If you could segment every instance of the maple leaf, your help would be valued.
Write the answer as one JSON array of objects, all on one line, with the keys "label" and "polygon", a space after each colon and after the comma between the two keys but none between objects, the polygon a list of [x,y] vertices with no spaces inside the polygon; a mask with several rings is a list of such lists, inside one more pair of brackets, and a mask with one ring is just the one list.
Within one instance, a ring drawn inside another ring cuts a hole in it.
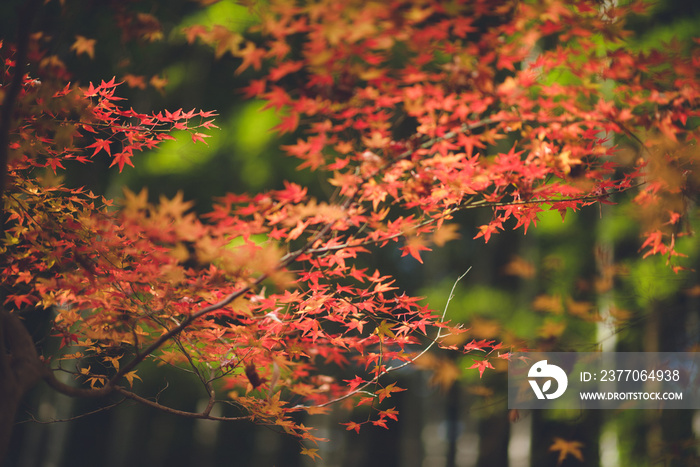
[{"label": "maple leaf", "polygon": [[262,63],[262,59],[267,52],[263,49],[259,48],[251,41],[247,41],[245,47],[237,52],[236,55],[242,57],[243,61],[235,71],[235,75],[239,75],[244,71],[251,66],[256,70],[260,70]]},{"label": "maple leaf", "polygon": [[[276,125],[273,129],[282,135],[286,133],[290,133],[295,131],[299,124],[299,113],[292,111],[286,115],[282,116],[280,124]],[[323,161],[322,157],[317,157],[311,160],[314,162],[309,162],[310,166],[314,170],[320,166]],[[321,155],[318,152],[317,155]]]},{"label": "maple leaf", "polygon": [[124,165],[128,165],[134,167],[133,162],[132,164],[131,158],[133,155],[130,151],[126,150],[118,153],[114,154],[113,159],[109,167],[117,165],[120,173],[122,172]]},{"label": "maple leaf", "polygon": [[316,458],[321,459],[321,456],[317,453],[319,449],[315,448],[307,448],[303,447],[299,454],[310,456],[312,460],[318,459]]},{"label": "maple leaf", "polygon": [[371,424],[375,426],[379,426],[383,428],[388,429],[388,427],[384,418],[379,418],[381,419],[371,421]]},{"label": "maple leaf", "polygon": [[66,169],[65,168],[62,164],[60,159],[55,157],[52,157],[47,160],[46,165],[47,167],[51,167],[55,175],[56,171],[56,168],[59,167],[62,169]]},{"label": "maple leaf", "polygon": [[165,87],[167,86],[169,81],[166,77],[158,76],[159,75],[154,75],[150,78],[149,83],[153,88],[162,93],[165,91]]},{"label": "maple leaf", "polygon": [[134,193],[126,187],[122,188],[124,194],[125,200],[124,202],[125,208],[131,211],[137,212],[148,207],[148,191],[146,187],[142,188],[138,195]]},{"label": "maple leaf", "polygon": [[473,239],[476,239],[480,237],[484,237],[485,244],[486,242],[487,244],[492,234],[496,232],[500,229],[502,229],[502,222],[499,218],[486,225],[479,226],[479,231]]},{"label": "maple leaf", "polygon": [[425,360],[421,365],[422,367],[429,368],[432,372],[430,379],[430,384],[438,387],[445,392],[450,389],[456,380],[460,377],[461,373],[457,365],[449,359],[440,357],[434,357],[425,359],[425,354],[420,360]]},{"label": "maple leaf", "polygon": [[5,299],[4,304],[8,304],[8,303],[12,302],[15,307],[19,309],[23,308],[23,304],[24,305],[30,306],[34,304],[36,300],[31,295],[23,294],[8,294],[7,298]]},{"label": "maple leaf", "polygon": [[577,441],[570,441],[559,437],[555,437],[553,442],[548,451],[559,452],[557,465],[561,465],[567,456],[571,455],[581,462],[585,460],[580,449],[585,445],[581,442]]},{"label": "maple leaf", "polygon": [[394,408],[396,407],[391,407],[391,408],[384,410],[381,411],[377,414],[381,417],[387,417],[395,421],[398,421],[398,414],[399,412]]},{"label": "maple leaf", "polygon": [[640,251],[648,247],[650,249],[642,256],[645,258],[651,255],[658,254],[664,254],[668,251],[668,247],[663,243],[664,239],[664,233],[659,230],[655,230],[655,231],[648,233],[647,237],[640,248]]},{"label": "maple leaf", "polygon": [[498,69],[502,69],[515,70],[514,63],[518,61],[518,58],[506,55],[500,54],[496,65]]},{"label": "maple leaf", "polygon": [[362,423],[358,423],[354,422],[350,421],[352,422],[341,423],[341,425],[345,425],[347,431],[351,431],[353,430],[357,433],[359,434]]},{"label": "maple leaf", "polygon": [[405,389],[396,387],[396,383],[392,383],[381,389],[376,392],[376,396],[377,396],[380,403],[386,398],[391,397],[391,393],[405,391]]},{"label": "maple leaf", "polygon": [[420,251],[431,251],[431,249],[425,246],[423,240],[418,237],[410,237],[405,246],[400,248],[402,251],[402,257],[409,255],[418,260],[422,265],[423,261],[420,256]]},{"label": "maple leaf", "polygon": [[290,231],[287,235],[287,241],[295,240],[297,238],[305,231],[308,226],[309,222],[308,221],[302,222],[300,219],[295,227],[295,228]]},{"label": "maple leaf", "polygon": [[92,156],[95,156],[99,151],[104,150],[107,154],[111,156],[111,151],[110,142],[107,140],[96,138],[94,143],[90,145],[86,146],[86,148],[95,148],[94,152],[93,152]]},{"label": "maple leaf", "polygon": [[458,231],[459,227],[458,224],[447,224],[442,226],[433,233],[432,240],[435,245],[439,247],[444,246],[448,242],[460,238],[460,235]]},{"label": "maple leaf", "polygon": [[484,372],[486,368],[494,369],[494,368],[490,363],[488,360],[485,359],[481,360],[472,360],[474,361],[473,365],[467,369],[471,369],[478,368],[480,376],[480,378],[482,377]]},{"label": "maple leaf", "polygon": [[285,76],[289,74],[300,70],[304,65],[304,63],[299,61],[289,61],[285,62],[279,66],[272,69],[268,75],[269,78],[272,82],[281,80]]},{"label": "maple leaf", "polygon": [[240,91],[244,97],[249,99],[260,96],[266,91],[267,81],[264,79],[257,79],[255,80],[250,80],[248,85],[240,89]]},{"label": "maple leaf", "polygon": [[472,341],[466,344],[463,349],[464,352],[479,351],[485,351],[484,348],[489,346],[494,342],[492,341],[483,340],[477,341],[472,338]]},{"label": "maple leaf", "polygon": [[348,387],[349,393],[353,391],[358,387],[363,384],[367,382],[366,381],[358,376],[354,376],[356,377],[351,380],[343,380],[348,383]]},{"label": "maple leaf", "polygon": [[69,49],[75,51],[77,55],[86,54],[88,55],[90,59],[94,59],[94,50],[96,42],[96,39],[89,39],[85,37],[80,35],[75,35],[76,39]]},{"label": "maple leaf", "polygon": [[199,132],[193,132],[191,136],[193,142],[200,142],[200,141],[207,145],[209,145],[208,144],[204,138],[208,138],[212,136],[210,135]]},{"label": "maple leaf", "polygon": [[137,380],[142,381],[142,379],[136,374],[136,370],[124,374],[124,376],[127,380],[129,383],[130,387],[133,387],[133,380],[135,379],[139,379]]},{"label": "maple leaf", "polygon": [[129,87],[141,89],[145,89],[147,85],[146,81],[144,76],[139,76],[131,74],[126,74],[121,77]]},{"label": "maple leaf", "polygon": [[549,339],[561,336],[566,329],[567,325],[566,321],[557,321],[549,319],[546,319],[544,323],[538,330],[538,336],[539,336],[545,339]]},{"label": "maple leaf", "polygon": [[[181,219],[185,213],[194,206],[194,201],[184,201],[184,194],[182,190],[178,190],[176,194],[172,199],[168,199],[166,196],[162,195],[159,198],[158,212],[162,214],[166,214],[175,219]],[[140,192],[139,196],[143,196]]]}]

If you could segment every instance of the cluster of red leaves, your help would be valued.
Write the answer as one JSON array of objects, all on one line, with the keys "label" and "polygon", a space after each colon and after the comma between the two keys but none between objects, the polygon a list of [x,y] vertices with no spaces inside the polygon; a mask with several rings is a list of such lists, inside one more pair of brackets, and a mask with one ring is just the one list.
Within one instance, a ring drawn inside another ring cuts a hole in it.
[{"label": "cluster of red leaves", "polygon": [[[639,203],[671,210],[671,220],[657,224],[642,246],[649,252],[675,256],[673,227],[686,212],[667,203],[684,192],[676,174],[693,180],[693,118],[698,116],[698,48],[667,54],[637,52],[625,44],[624,18],[632,9],[605,7],[594,1],[559,2],[471,1],[314,2],[306,5],[280,0],[265,8],[249,39],[222,26],[188,28],[186,37],[213,45],[217,55],[228,53],[243,59],[239,72],[252,68],[263,74],[244,89],[245,95],[264,99],[283,116],[279,132],[304,131],[296,143],[283,148],[304,167],[326,172],[337,193],[331,200],[316,200],[298,184],[257,195],[224,195],[209,214],[197,219],[181,196],[151,204],[146,193],[127,193],[120,210],[108,210],[111,202],[35,175],[38,168],[60,169],[67,160],[87,161],[104,152],[121,171],[136,151],[153,148],[174,130],[189,130],[195,142],[205,137],[198,129],[213,127],[210,112],[180,111],[146,115],[118,107],[114,80],[86,88],[25,79],[14,138],[10,185],[4,199],[8,219],[2,249],[2,284],[13,291],[5,303],[17,309],[32,304],[56,309],[55,329],[67,350],[53,359],[71,360],[76,376],[97,390],[115,390],[148,404],[146,399],[120,386],[124,378],[132,384],[137,366],[147,358],[169,365],[184,366],[196,375],[212,399],[200,418],[208,418],[222,391],[240,407],[242,416],[277,425],[303,438],[314,439],[307,427],[294,422],[289,414],[302,410],[313,413],[335,402],[358,400],[373,407],[399,389],[379,378],[416,358],[414,344],[430,342],[437,326],[443,335],[462,331],[450,328],[415,298],[400,293],[391,277],[355,265],[357,256],[395,242],[405,255],[422,262],[420,253],[457,236],[446,222],[459,210],[485,207],[494,210],[493,220],[474,234],[487,240],[501,228],[528,228],[544,208],[565,212],[606,200],[609,195],[640,185]],[[484,356],[472,365],[482,375],[499,344],[462,341],[455,349]],[[641,143],[631,162],[620,162],[618,149],[608,143],[613,134],[625,137],[629,146]],[[383,426],[397,415],[394,409],[376,409],[373,424]],[[12,74],[12,49],[4,47],[6,78]],[[344,380],[321,368],[353,372],[354,379]],[[101,362],[101,368],[84,364],[87,359]],[[358,430],[362,423],[349,422],[348,430]],[[556,45],[538,50],[540,42]]]},{"label": "cluster of red leaves", "polygon": [[[671,211],[671,219],[685,215],[679,193],[697,177],[693,169],[695,124],[689,121],[698,116],[698,67],[700,52],[693,44],[671,44],[666,51],[641,52],[625,43],[631,33],[624,29],[627,15],[644,13],[644,3],[613,7],[587,0],[572,2],[420,2],[398,0],[381,4],[350,3],[339,9],[324,3],[298,6],[286,1],[273,2],[254,31],[261,34],[257,44],[239,38],[230,53],[243,59],[242,68],[265,69],[264,78],[251,81],[244,94],[263,98],[282,115],[281,133],[302,128],[306,135],[284,150],[303,161],[301,166],[335,172],[330,182],[358,202],[371,202],[375,214],[368,240],[382,242],[382,231],[401,236],[423,220],[448,218],[455,210],[486,206],[494,207],[493,221],[480,227],[475,236],[486,239],[503,228],[522,227],[525,233],[542,209],[565,211],[607,200],[608,195],[642,185],[638,199],[645,209]],[[649,254],[675,255],[673,229],[651,225],[642,247]],[[216,32],[199,27],[187,30],[189,41],[199,37],[223,53],[222,44],[232,44],[223,27]],[[397,205],[410,209],[419,208],[422,217],[387,220],[381,207]],[[628,138],[623,144],[635,146],[636,156],[621,161],[610,139],[613,134]],[[414,238],[403,250],[418,258],[424,242]],[[661,162],[666,176],[645,168],[655,159]],[[556,44],[541,51],[540,43]]]},{"label": "cluster of red leaves", "polygon": [[[125,165],[133,166],[132,159],[134,153],[156,148],[161,141],[175,138],[169,133],[178,130],[189,130],[193,142],[202,141],[208,136],[200,131],[215,128],[213,121],[214,112],[178,110],[172,113],[167,111],[149,115],[121,108],[118,104],[122,99],[115,95],[116,87],[121,83],[116,83],[114,78],[97,86],[91,83],[85,88],[69,83],[57,90],[55,82],[44,84],[41,79],[35,79],[26,74],[19,98],[22,104],[13,140],[10,145],[11,168],[22,171],[34,168],[50,167],[55,174],[58,168],[65,169],[63,163],[67,161],[87,162],[103,150],[111,159],[110,167],[116,165],[121,173]],[[5,64],[3,80],[5,87],[9,84],[14,65],[12,48],[4,47],[0,44],[0,51]],[[87,149],[93,149],[91,154]]]}]

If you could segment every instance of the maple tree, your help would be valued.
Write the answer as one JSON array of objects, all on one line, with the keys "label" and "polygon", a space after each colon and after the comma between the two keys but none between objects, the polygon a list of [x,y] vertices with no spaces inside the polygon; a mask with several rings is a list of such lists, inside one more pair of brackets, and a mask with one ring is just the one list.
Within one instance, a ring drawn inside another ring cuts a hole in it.
[{"label": "maple tree", "polygon": [[[228,54],[241,61],[236,75],[250,78],[241,95],[263,100],[281,116],[277,133],[294,133],[296,141],[281,148],[305,169],[317,172],[336,191],[327,199],[314,198],[298,183],[259,193],[221,193],[211,212],[197,217],[182,194],[151,203],[146,189],[117,200],[60,182],[59,175],[70,166],[104,157],[120,172],[138,163],[138,152],[155,149],[176,132],[188,131],[193,143],[202,144],[216,128],[214,110],[135,111],[118,96],[121,82],[145,88],[144,76],[107,77],[98,84],[76,82],[60,56],[49,53],[52,38],[29,28],[39,1],[25,4],[16,39],[0,41],[2,61],[0,131],[2,205],[0,363],[3,416],[0,440],[6,442],[19,398],[40,380],[68,396],[99,397],[114,394],[184,417],[217,420],[247,420],[274,426],[305,441],[319,441],[310,428],[292,418],[297,413],[322,413],[335,404],[370,406],[372,417],[346,423],[347,430],[358,431],[365,425],[386,426],[398,413],[387,401],[399,388],[384,376],[417,360],[432,344],[474,355],[472,367],[482,376],[495,359],[508,359],[510,349],[492,340],[470,340],[468,332],[403,292],[389,274],[361,267],[360,258],[378,248],[396,248],[421,263],[426,252],[459,237],[452,220],[460,210],[491,209],[491,221],[478,227],[472,240],[485,241],[506,228],[527,231],[545,209],[565,213],[609,201],[612,194],[634,190],[648,229],[638,245],[643,256],[663,255],[674,272],[684,268],[675,240],[691,233],[682,227],[692,208],[688,198],[698,181],[695,145],[700,94],[700,49],[696,43],[674,44],[670,53],[631,47],[625,19],[646,12],[643,1],[617,6],[592,1],[470,1],[308,2],[275,1],[248,5],[258,20],[243,33],[221,24],[188,26],[179,33],[189,43],[207,43],[219,58]],[[139,391],[140,365],[146,361],[190,371],[210,400],[202,412],[189,412],[165,406]],[[163,39],[157,17],[121,8],[115,13],[125,41]],[[50,355],[38,350],[20,320],[27,309],[45,309],[60,348]],[[96,40],[77,34],[68,52],[95,57]],[[241,412],[235,417],[212,415],[214,405],[227,402]],[[552,449],[580,458],[579,445],[569,441]],[[65,384],[56,373],[69,373],[78,385]],[[333,367],[353,374],[347,380],[336,376]],[[314,458],[318,452],[306,444],[302,452]],[[164,84],[154,77],[148,83],[162,89]]]}]

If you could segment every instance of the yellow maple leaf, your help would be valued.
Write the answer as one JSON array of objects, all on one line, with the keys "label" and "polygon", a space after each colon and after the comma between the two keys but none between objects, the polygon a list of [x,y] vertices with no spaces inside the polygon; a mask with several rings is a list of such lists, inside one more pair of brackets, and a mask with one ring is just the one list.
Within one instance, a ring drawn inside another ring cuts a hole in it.
[{"label": "yellow maple leaf", "polygon": [[131,214],[136,214],[140,211],[148,208],[148,191],[146,188],[142,188],[140,192],[136,194],[125,187],[123,187],[124,199],[123,204],[125,212]]},{"label": "yellow maple leaf", "polygon": [[538,336],[543,338],[548,339],[560,337],[565,330],[567,326],[566,322],[557,321],[546,319],[544,323],[538,330]]},{"label": "yellow maple leaf", "polygon": [[561,314],[563,311],[563,306],[561,297],[557,295],[544,295],[544,294],[536,297],[532,304],[533,309],[537,311],[541,311],[548,312],[556,314]]},{"label": "yellow maple leaf", "polygon": [[436,246],[440,247],[444,246],[446,242],[460,238],[460,235],[458,231],[458,224],[445,224],[433,233],[432,241]]},{"label": "yellow maple leaf", "polygon": [[318,449],[314,448],[312,449],[304,448],[300,451],[302,455],[306,455],[310,457],[315,460],[315,458],[321,459],[320,455],[317,453]]},{"label": "yellow maple leaf", "polygon": [[119,371],[119,358],[121,357],[114,357],[106,356],[102,358],[104,362],[109,362],[112,364],[113,368]]},{"label": "yellow maple leaf", "polygon": [[164,77],[156,75],[153,75],[150,80],[149,83],[150,85],[160,92],[164,92],[165,87],[168,83],[168,79]]},{"label": "yellow maple leaf", "polygon": [[84,53],[88,55],[92,59],[94,59],[94,48],[96,43],[96,39],[90,39],[80,35],[76,35],[76,40],[70,48],[70,50],[74,50],[76,53],[76,55],[80,55]]},{"label": "yellow maple leaf", "polygon": [[567,456],[571,455],[583,463],[584,458],[581,449],[584,445],[582,442],[565,440],[564,438],[554,437],[554,443],[549,447],[549,451],[558,451],[559,455],[557,465],[560,465]]},{"label": "yellow maple leaf", "polygon": [[133,387],[133,381],[135,377],[137,379],[141,381],[143,380],[136,374],[136,370],[124,374],[125,379],[126,378],[130,385],[130,387]]}]

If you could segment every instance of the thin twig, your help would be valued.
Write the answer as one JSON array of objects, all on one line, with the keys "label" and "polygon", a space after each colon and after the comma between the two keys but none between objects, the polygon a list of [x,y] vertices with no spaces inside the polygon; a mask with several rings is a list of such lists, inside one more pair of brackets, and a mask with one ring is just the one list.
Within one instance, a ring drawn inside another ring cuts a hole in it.
[{"label": "thin twig", "polygon": [[109,410],[121,404],[127,400],[124,398],[119,401],[109,405],[96,409],[92,411],[80,414],[69,418],[61,419],[39,420],[32,414],[28,412],[27,413],[30,419],[19,421],[15,424],[33,423],[44,424],[60,423],[69,422],[85,417],[98,413]]},{"label": "thin twig", "polygon": [[[441,338],[448,335],[441,335],[441,331],[438,327],[436,338],[431,340],[430,344],[418,354],[399,365],[395,367],[388,367],[368,381],[367,381],[353,390],[339,397],[320,404],[309,406],[299,404],[291,408],[294,409],[303,409],[311,407],[324,407],[332,405],[347,399],[361,393],[366,393],[365,389],[371,385],[377,383],[379,379],[387,374],[405,367],[413,363],[422,356]],[[448,308],[451,301],[454,297],[454,292],[458,283],[471,271],[472,267],[469,267],[464,273],[457,278],[453,285],[441,318],[441,322],[443,322],[447,313]]]}]

